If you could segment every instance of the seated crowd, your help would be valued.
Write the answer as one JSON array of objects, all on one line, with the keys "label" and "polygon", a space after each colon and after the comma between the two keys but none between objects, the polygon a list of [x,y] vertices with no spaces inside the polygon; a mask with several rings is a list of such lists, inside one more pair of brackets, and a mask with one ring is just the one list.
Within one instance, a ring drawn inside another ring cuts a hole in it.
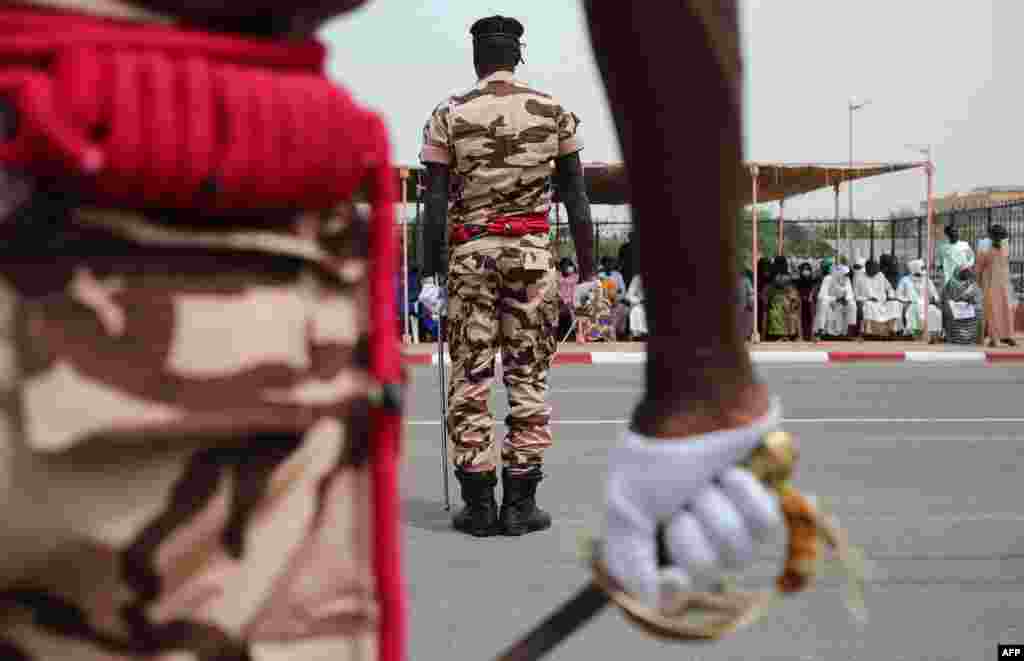
[{"label": "seated crowd", "polygon": [[579,342],[611,342],[627,340],[641,341],[647,336],[647,329],[642,278],[638,273],[631,276],[628,284],[615,259],[611,257],[603,257],[597,275],[601,287],[582,299],[575,300],[575,288],[578,283],[577,267],[572,260],[566,257],[559,262],[560,321],[558,334],[560,341],[568,339],[575,330],[575,340]]},{"label": "seated crowd", "polygon": [[980,342],[983,319],[983,299],[972,265],[956,269],[940,292],[927,275],[924,260],[917,259],[907,262],[907,272],[901,272],[898,260],[892,255],[882,254],[878,260],[858,258],[851,269],[842,259],[837,265],[830,257],[817,262],[799,261],[795,273],[791,272],[790,260],[783,256],[759,260],[756,293],[752,284],[749,270],[740,285],[740,302],[744,336],[753,335],[753,296],[758,296],[757,330],[761,339],[767,342],[917,338],[924,330],[926,313],[929,341],[972,345]]},{"label": "seated crowd", "polygon": [[[611,257],[603,257],[597,275],[601,286],[596,295],[589,296],[584,300],[574,300],[575,288],[579,281],[578,270],[573,260],[564,257],[559,264],[558,282],[559,314],[558,341],[573,340],[580,342],[610,342],[628,340],[643,340],[647,334],[643,286],[639,274],[632,275],[628,284],[615,259]],[[418,269],[414,266],[409,266],[408,297],[409,331],[413,342],[429,342],[437,340],[438,322],[428,314],[420,314],[419,292],[421,284]],[[404,335],[407,330],[402,320],[404,306],[402,296],[401,273],[396,277],[396,295],[400,333]]]},{"label": "seated crowd", "polygon": [[[757,285],[749,268],[740,279],[737,301],[741,337],[752,338],[755,330],[763,341],[799,341],[919,338],[927,325],[929,343],[981,344],[987,334],[993,336],[992,342],[1013,346],[1009,306],[993,307],[989,325],[985,325],[986,305],[991,305],[977,280],[984,275],[991,295],[993,266],[989,248],[978,255],[978,265],[971,247],[959,238],[956,226],[946,227],[947,243],[940,252],[940,288],[928,276],[923,259],[910,260],[902,271],[898,257],[884,253],[876,259],[858,258],[850,269],[843,257],[836,264],[831,257],[802,259],[783,256],[758,259]],[[645,339],[648,332],[642,279],[632,262],[632,235],[620,251],[619,258],[602,257],[597,275],[600,286],[581,294],[575,290],[579,280],[577,265],[567,256],[558,263],[559,341],[608,342]],[[416,267],[409,267],[408,306],[413,342],[436,340],[438,333],[437,320],[419,313],[420,279]],[[991,226],[997,247],[1008,235],[1000,225]],[[400,324],[402,316],[401,275],[396,280]],[[753,317],[757,297],[757,320]],[[1005,291],[995,298],[1007,298]]]}]

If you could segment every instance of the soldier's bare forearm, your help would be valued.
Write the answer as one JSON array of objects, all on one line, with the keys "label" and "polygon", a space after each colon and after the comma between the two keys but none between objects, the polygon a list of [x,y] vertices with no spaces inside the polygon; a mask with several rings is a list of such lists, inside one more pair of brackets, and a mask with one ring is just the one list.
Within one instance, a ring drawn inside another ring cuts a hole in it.
[{"label": "soldier's bare forearm", "polygon": [[447,214],[450,171],[447,165],[428,163],[426,167],[427,178],[423,222],[424,250],[422,272],[424,277],[442,277],[446,275],[447,253]]},{"label": "soldier's bare forearm", "polygon": [[583,169],[578,152],[557,158],[556,161],[556,180],[561,200],[566,208],[570,230],[575,246],[581,281],[589,280],[594,276],[593,229],[590,204],[587,193]]},{"label": "soldier's bare forearm", "polygon": [[[739,331],[733,293],[739,285],[736,258],[735,220],[740,209],[741,121],[738,62],[735,5],[723,2],[717,11],[698,12],[697,2],[626,3],[585,1],[594,53],[606,87],[628,173],[640,271],[645,289],[649,330],[646,367],[646,395],[634,414],[633,428],[640,433],[656,437],[683,437],[709,430],[732,427],[768,410],[767,391],[757,383]],[[677,79],[679,61],[687,62],[687,86],[650,83]],[[671,57],[666,56],[665,44],[674,44]]]}]

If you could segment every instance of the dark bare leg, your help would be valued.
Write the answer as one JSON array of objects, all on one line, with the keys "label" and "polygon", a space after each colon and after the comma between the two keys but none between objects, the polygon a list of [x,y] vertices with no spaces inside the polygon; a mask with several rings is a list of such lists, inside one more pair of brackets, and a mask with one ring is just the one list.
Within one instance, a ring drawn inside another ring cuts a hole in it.
[{"label": "dark bare leg", "polygon": [[[769,403],[766,387],[756,382],[748,354],[738,332],[734,301],[737,286],[735,221],[740,208],[741,104],[735,7],[732,2],[602,2],[586,0],[593,51],[603,77],[629,176],[640,266],[645,285],[650,333],[647,344],[646,395],[634,414],[633,427],[640,434],[657,437],[680,437],[744,425],[767,412]],[[708,6],[703,20],[691,5]]]}]

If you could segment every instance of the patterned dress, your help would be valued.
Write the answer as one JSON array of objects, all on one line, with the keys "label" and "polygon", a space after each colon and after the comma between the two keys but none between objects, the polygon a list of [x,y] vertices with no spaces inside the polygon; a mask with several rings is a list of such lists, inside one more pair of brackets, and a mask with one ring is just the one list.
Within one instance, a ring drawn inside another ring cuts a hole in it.
[{"label": "patterned dress", "polygon": [[977,344],[984,324],[983,292],[975,281],[964,281],[955,277],[946,284],[943,293],[943,299],[946,341],[955,344]]}]

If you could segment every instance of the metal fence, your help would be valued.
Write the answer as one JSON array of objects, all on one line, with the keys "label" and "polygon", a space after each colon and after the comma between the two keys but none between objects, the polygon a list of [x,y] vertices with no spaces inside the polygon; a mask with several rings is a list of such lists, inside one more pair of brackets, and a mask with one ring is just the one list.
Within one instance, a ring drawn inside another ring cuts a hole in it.
[{"label": "metal fence", "polygon": [[[909,260],[927,257],[927,217],[923,215],[903,218],[877,219],[841,219],[841,232],[838,252],[836,248],[836,219],[815,219],[785,220],[782,230],[782,245],[779,251],[779,229],[777,220],[759,221],[759,251],[766,256],[778,254],[795,257],[820,258],[838,253],[852,260],[857,257],[876,258],[882,254],[895,254],[903,267]],[[1002,224],[1010,234],[1009,241],[1011,279],[1018,296],[1024,296],[1024,202],[1013,202],[1000,205],[976,209],[945,212],[934,216],[933,239],[937,245],[945,241],[944,228],[951,224],[958,226],[960,238],[973,246],[986,235],[993,224]],[[929,269],[935,277],[938,264],[931,264]]]},{"label": "metal fence", "polygon": [[[838,253],[853,259],[859,256],[876,259],[883,253],[895,255],[904,268],[911,259],[927,257],[927,234],[926,215],[901,218],[840,219],[841,237]],[[1001,223],[1009,232],[1011,280],[1019,296],[1024,296],[1024,202],[1013,202],[984,208],[947,212],[934,215],[933,238],[938,245],[945,240],[943,228],[951,223],[957,225],[962,239],[975,246],[978,239],[986,235],[992,224]],[[778,247],[779,229],[777,219],[759,220],[759,251],[764,256],[783,255],[800,258],[818,258],[836,255],[836,222],[834,218],[785,220],[782,230],[782,250]],[[628,221],[594,219],[595,257],[616,256],[632,228]],[[560,218],[551,213],[552,233],[558,255],[576,259],[569,226],[563,213]],[[421,225],[413,219],[407,225],[410,269],[419,264],[423,250]],[[931,267],[934,276],[936,264]]]},{"label": "metal fence", "polygon": [[762,255],[770,257],[777,254],[798,257],[819,258],[841,254],[851,260],[860,257],[877,259],[881,254],[891,254],[897,256],[902,264],[924,255],[927,250],[926,220],[923,216],[899,219],[842,219],[837,243],[837,226],[834,219],[816,219],[786,220],[782,229],[782,246],[779,250],[779,228],[776,220],[759,221],[759,250]]}]

